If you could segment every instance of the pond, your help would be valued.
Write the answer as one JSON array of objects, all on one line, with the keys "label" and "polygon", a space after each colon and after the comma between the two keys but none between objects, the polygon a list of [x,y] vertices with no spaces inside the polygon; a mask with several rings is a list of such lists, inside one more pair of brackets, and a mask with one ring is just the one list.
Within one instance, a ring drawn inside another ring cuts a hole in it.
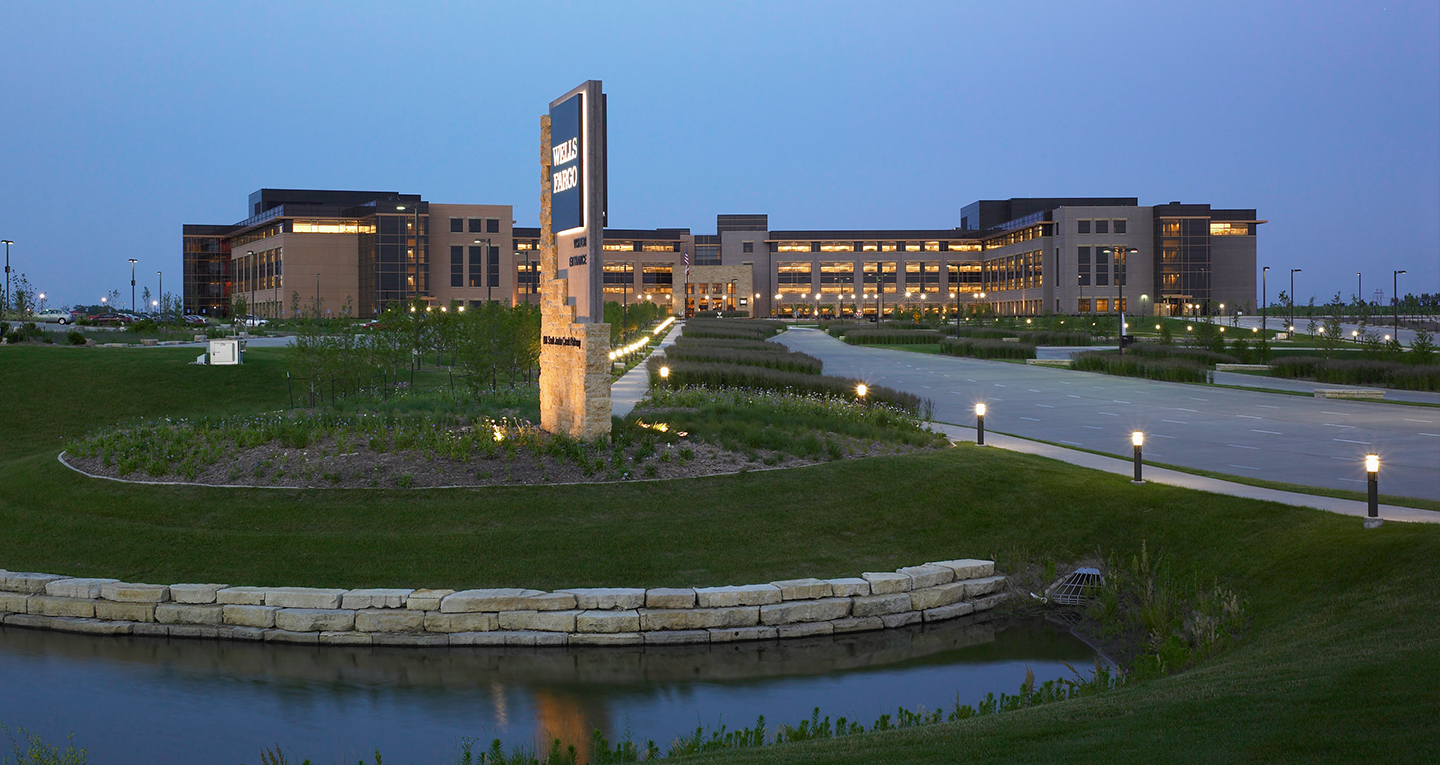
[{"label": "pond", "polygon": [[97,637],[0,627],[0,723],[25,727],[57,745],[72,731],[92,763],[258,763],[261,748],[280,744],[293,761],[370,762],[377,747],[388,762],[455,762],[462,737],[475,738],[481,748],[497,737],[509,747],[555,736],[581,745],[597,727],[613,741],[628,733],[637,743],[652,739],[663,747],[698,727],[751,727],[762,714],[772,732],[780,722],[797,723],[819,705],[822,715],[872,722],[899,707],[949,710],[956,701],[973,705],[988,692],[1016,692],[1029,667],[1038,680],[1072,676],[1065,662],[1084,672],[1092,668],[1098,654],[1061,625],[1034,618],[979,616],[947,622],[845,636],[713,645],[618,648],[472,648],[426,649],[298,646],[133,637]]}]

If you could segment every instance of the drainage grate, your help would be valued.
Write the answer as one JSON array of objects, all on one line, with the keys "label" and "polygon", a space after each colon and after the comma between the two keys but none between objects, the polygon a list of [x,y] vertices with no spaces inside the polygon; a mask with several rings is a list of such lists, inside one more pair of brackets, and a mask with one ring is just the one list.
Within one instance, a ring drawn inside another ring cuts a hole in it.
[{"label": "drainage grate", "polygon": [[1050,602],[1066,605],[1084,605],[1088,599],[1090,589],[1102,586],[1105,580],[1097,568],[1078,568],[1052,587],[1047,596]]}]

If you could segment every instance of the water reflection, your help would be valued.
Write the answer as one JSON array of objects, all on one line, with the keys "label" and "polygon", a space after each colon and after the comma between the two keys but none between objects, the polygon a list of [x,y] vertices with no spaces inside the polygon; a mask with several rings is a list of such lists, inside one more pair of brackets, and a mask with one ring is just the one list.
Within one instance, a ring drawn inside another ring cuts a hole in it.
[{"label": "water reflection", "polygon": [[1041,679],[1069,674],[1061,661],[1088,668],[1095,653],[1063,628],[1032,620],[994,619],[981,616],[939,624],[836,637],[702,646],[564,649],[471,647],[431,650],[377,647],[315,647],[117,637],[108,639],[0,627],[0,721],[29,728],[56,742],[73,730],[96,762],[254,762],[261,746],[282,742],[288,750],[324,761],[366,759],[375,747],[404,761],[439,762],[452,757],[462,736],[519,743],[552,736],[582,748],[593,729],[665,744],[697,725],[751,725],[760,713],[771,723],[798,721],[817,705],[827,714],[869,721],[897,706],[943,708],[957,700],[972,704],[988,691],[1015,691],[1029,665]]}]

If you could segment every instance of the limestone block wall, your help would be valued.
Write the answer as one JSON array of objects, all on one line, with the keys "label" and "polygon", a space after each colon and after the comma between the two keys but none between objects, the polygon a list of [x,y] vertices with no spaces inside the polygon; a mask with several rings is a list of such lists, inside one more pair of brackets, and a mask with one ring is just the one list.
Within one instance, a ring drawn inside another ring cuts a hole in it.
[{"label": "limestone block wall", "polygon": [[587,588],[546,591],[527,589],[343,589],[235,586],[215,583],[147,584],[0,570],[0,623],[9,626],[93,634],[222,639],[325,645],[451,646],[456,645],[675,645],[790,638],[868,631],[949,619],[992,608],[1002,600],[1004,577],[995,575],[992,561],[960,559],[827,580],[808,578],[749,585],[682,588]]}]

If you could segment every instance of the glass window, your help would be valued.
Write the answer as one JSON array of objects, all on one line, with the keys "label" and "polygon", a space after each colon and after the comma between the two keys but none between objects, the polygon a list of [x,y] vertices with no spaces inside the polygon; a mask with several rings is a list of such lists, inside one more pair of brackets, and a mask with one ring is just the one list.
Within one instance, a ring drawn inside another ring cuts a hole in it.
[{"label": "glass window", "polygon": [[754,241],[743,241],[742,244],[742,253],[754,253]]},{"label": "glass window", "polygon": [[820,266],[821,270],[821,292],[827,294],[848,294],[854,292],[854,264],[850,262],[822,262]]},{"label": "glass window", "polygon": [[459,218],[450,218],[450,232],[463,232],[463,219]]},{"label": "glass window", "polygon": [[1109,221],[1101,219],[1094,221],[1094,234],[1109,234]]},{"label": "glass window", "polygon": [[1113,221],[1113,233],[1118,234],[1127,234],[1127,219],[1117,219]]},{"label": "glass window", "polygon": [[1099,298],[1095,300],[1096,312],[1107,312],[1109,309],[1109,299],[1103,298]]},{"label": "glass window", "polygon": [[499,233],[500,229],[500,221],[497,219],[486,219],[486,233]]},{"label": "glass window", "polygon": [[484,219],[472,218],[468,220],[469,233],[484,233]]},{"label": "glass window", "polygon": [[777,264],[777,282],[779,287],[778,291],[783,294],[809,294],[812,281],[811,274],[812,265],[809,261],[782,261]]},{"label": "glass window", "polygon": [[1091,220],[1077,220],[1077,233],[1082,234],[1089,234],[1091,230]]},{"label": "glass window", "polygon": [[483,247],[478,246],[470,246],[468,254],[469,262],[469,287],[483,287],[484,266],[482,258]]},{"label": "glass window", "polygon": [[463,287],[464,267],[463,246],[450,246],[451,274],[450,287]]},{"label": "glass window", "polygon": [[1091,273],[1090,252],[1091,248],[1087,246],[1082,246],[1077,248],[1078,280],[1079,286],[1089,286],[1091,283]]},{"label": "glass window", "polygon": [[1077,309],[1079,313],[1088,313],[1091,309],[1091,300],[1088,298],[1079,298],[1078,301]]},{"label": "glass window", "polygon": [[670,293],[673,288],[673,267],[669,265],[645,264],[643,268],[643,281],[645,292],[650,293]]}]

